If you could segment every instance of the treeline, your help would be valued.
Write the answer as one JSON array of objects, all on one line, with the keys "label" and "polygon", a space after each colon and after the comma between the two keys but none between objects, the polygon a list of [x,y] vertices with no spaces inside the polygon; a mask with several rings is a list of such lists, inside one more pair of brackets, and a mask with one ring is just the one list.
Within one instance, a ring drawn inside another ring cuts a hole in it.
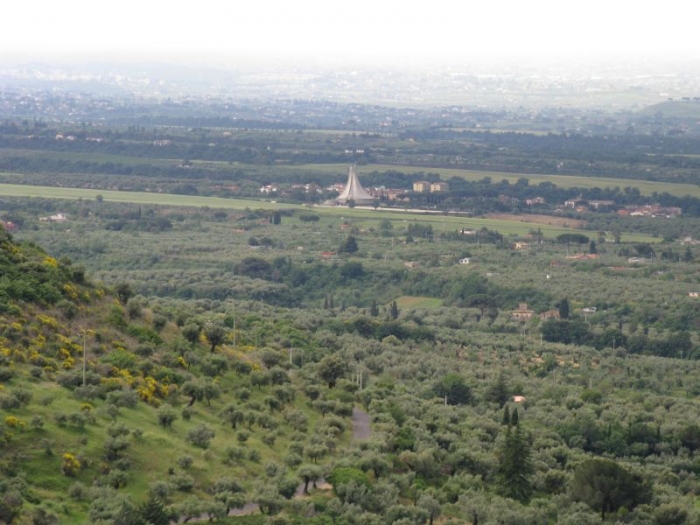
[{"label": "treeline", "polygon": [[[450,162],[464,168],[513,172],[559,174],[573,173],[589,176],[608,176],[618,178],[639,178],[659,181],[696,183],[695,173],[700,167],[700,160],[687,156],[700,154],[700,140],[696,137],[683,137],[663,135],[621,134],[606,136],[587,136],[571,133],[564,133],[541,135],[514,132],[496,133],[452,130],[448,128],[424,128],[401,134],[402,138],[411,138],[426,141],[443,141],[441,154],[452,157]],[[470,146],[463,147],[466,140]]]},{"label": "treeline", "polygon": [[689,331],[685,330],[670,333],[664,337],[651,337],[642,333],[628,336],[620,330],[615,328],[607,328],[601,333],[594,331],[589,324],[582,319],[549,319],[542,324],[541,329],[542,336],[545,341],[571,344],[592,346],[598,350],[605,348],[614,348],[623,349],[631,353],[666,357],[700,359],[700,347],[693,349],[693,345]]}]

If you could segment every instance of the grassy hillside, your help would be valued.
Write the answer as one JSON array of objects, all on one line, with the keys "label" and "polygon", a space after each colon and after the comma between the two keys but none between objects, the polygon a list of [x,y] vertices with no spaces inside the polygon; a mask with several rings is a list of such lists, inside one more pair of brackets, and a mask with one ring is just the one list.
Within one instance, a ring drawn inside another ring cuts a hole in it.
[{"label": "grassy hillside", "polygon": [[298,377],[283,367],[287,353],[276,343],[262,349],[244,327],[232,331],[232,319],[181,312],[176,324],[144,307],[131,297],[129,286],[116,286],[116,296],[84,280],[81,268],[53,259],[36,246],[17,243],[0,229],[0,312],[0,422],[3,439],[0,446],[1,493],[0,522],[40,522],[103,523],[138,523],[146,501],[169,517],[224,516],[229,508],[241,507],[252,499],[276,508],[293,495],[301,481],[295,472],[306,464],[316,478],[324,473],[313,465],[348,440],[352,395],[341,389],[330,390],[306,377]]}]

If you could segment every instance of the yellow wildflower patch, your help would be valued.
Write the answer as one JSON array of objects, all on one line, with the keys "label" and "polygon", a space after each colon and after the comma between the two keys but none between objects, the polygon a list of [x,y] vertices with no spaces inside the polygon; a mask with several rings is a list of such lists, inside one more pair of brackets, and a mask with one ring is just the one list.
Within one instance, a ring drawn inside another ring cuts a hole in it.
[{"label": "yellow wildflower patch", "polygon": [[50,316],[40,314],[35,317],[41,324],[50,328],[54,330],[58,330],[59,326],[57,320]]}]

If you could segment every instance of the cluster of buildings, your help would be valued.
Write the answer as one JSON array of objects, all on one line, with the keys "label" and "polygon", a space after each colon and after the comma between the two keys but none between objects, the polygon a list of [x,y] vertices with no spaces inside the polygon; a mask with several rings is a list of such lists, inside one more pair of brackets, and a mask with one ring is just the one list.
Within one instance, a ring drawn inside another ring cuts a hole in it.
[{"label": "cluster of buildings", "polygon": [[680,207],[664,207],[659,204],[649,204],[651,205],[626,206],[622,209],[618,210],[617,214],[621,216],[625,216],[662,217],[667,218],[678,217],[683,213]]},{"label": "cluster of buildings", "polygon": [[[347,183],[343,184],[334,184],[324,189],[329,192],[338,192],[339,196],[331,201],[335,204],[344,205],[351,201],[358,205],[371,205],[379,201],[405,201],[410,200],[405,189],[388,189],[383,186],[365,189],[360,182],[354,165],[349,167]],[[681,216],[682,210],[678,207],[664,207],[658,204],[620,206],[616,204],[614,200],[587,200],[580,196],[573,199],[567,200],[554,211],[572,210],[578,212],[603,211],[614,211],[621,216],[672,217]],[[425,181],[415,181],[412,187],[413,193],[444,193],[449,191],[449,183],[442,181],[431,182]],[[539,196],[525,199],[501,194],[497,197],[501,204],[519,205],[521,202],[530,207],[546,204],[545,197]],[[302,190],[307,193],[315,193],[322,194],[325,190],[316,184],[292,185],[291,190]],[[283,190],[274,183],[260,187],[260,192],[266,194],[282,193],[288,190]]]},{"label": "cluster of buildings", "polygon": [[447,182],[440,181],[436,182],[418,181],[413,183],[413,192],[418,193],[434,193],[445,192],[449,190],[449,186]]},{"label": "cluster of buildings", "polygon": [[[657,203],[656,204],[638,205],[629,205],[621,207],[615,211],[620,216],[643,217],[659,217],[670,218],[679,216],[683,213],[680,207],[664,207]],[[618,207],[614,200],[586,200],[580,196],[564,202],[564,208],[573,210],[579,212],[597,211],[603,208],[607,208]]]},{"label": "cluster of buildings", "polygon": [[516,320],[525,322],[531,320],[536,314],[541,320],[556,319],[560,318],[559,310],[555,309],[550,310],[537,314],[528,307],[527,303],[520,303],[518,307],[511,312],[511,317]]}]

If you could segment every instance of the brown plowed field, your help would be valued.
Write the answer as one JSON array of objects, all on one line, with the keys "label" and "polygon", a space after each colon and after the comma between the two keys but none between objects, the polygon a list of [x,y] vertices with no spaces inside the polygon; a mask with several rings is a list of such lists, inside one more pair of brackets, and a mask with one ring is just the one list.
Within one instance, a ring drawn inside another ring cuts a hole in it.
[{"label": "brown plowed field", "polygon": [[586,221],[563,217],[559,217],[546,215],[528,214],[524,214],[520,215],[503,213],[493,213],[491,214],[487,214],[486,217],[495,219],[547,225],[558,226],[562,227],[567,226],[574,228],[581,228],[586,225]]}]

